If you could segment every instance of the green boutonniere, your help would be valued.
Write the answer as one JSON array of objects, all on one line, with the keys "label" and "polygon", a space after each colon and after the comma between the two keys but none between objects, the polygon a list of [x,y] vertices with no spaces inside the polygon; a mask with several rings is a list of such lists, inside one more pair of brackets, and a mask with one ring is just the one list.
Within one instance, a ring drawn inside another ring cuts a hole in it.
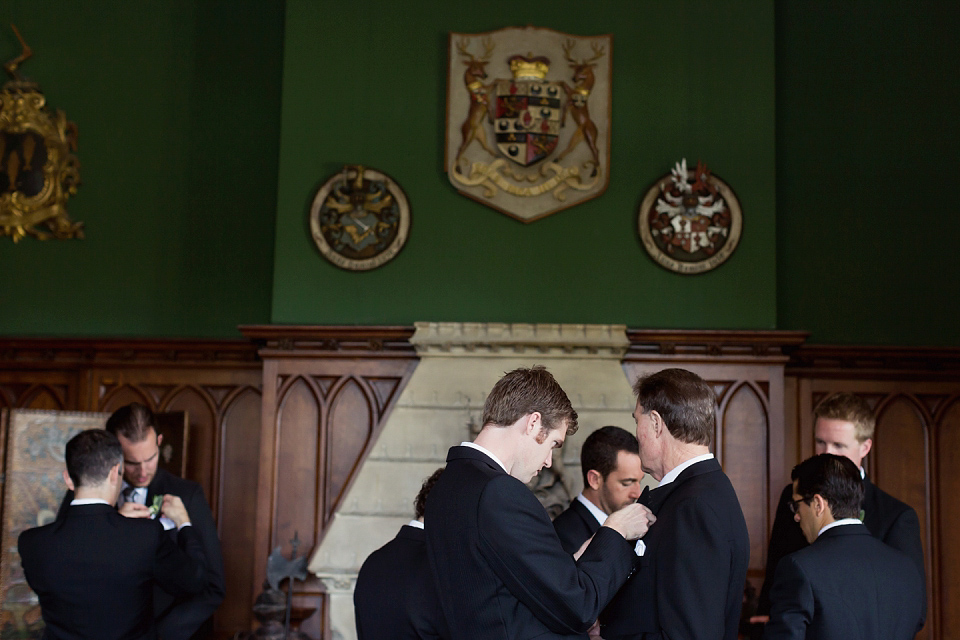
[{"label": "green boutonniere", "polygon": [[155,495],[152,504],[149,508],[151,518],[156,518],[160,512],[163,502],[163,495]]},{"label": "green boutonniere", "polygon": [[861,522],[863,522],[865,517],[865,511],[861,509],[859,512],[858,517]]}]

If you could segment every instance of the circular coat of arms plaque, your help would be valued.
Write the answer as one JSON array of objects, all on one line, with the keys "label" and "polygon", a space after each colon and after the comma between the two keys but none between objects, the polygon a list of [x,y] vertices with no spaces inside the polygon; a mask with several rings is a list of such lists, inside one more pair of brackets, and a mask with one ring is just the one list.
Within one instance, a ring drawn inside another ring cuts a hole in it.
[{"label": "circular coat of arms plaque", "polygon": [[639,234],[646,250],[657,263],[674,272],[685,274],[697,274],[715,269],[730,257],[738,245],[742,230],[742,213],[739,202],[729,185],[711,173],[705,164],[698,162],[696,169],[688,171],[685,158],[670,173],[660,178],[646,193],[639,210],[638,221]]},{"label": "circular coat of arms plaque", "polygon": [[334,265],[347,270],[360,271],[370,270],[381,266],[395,257],[407,241],[411,223],[409,203],[403,191],[395,181],[382,172],[357,165],[348,165],[339,173],[329,178],[318,191],[311,206],[310,221],[312,237],[321,254]]}]

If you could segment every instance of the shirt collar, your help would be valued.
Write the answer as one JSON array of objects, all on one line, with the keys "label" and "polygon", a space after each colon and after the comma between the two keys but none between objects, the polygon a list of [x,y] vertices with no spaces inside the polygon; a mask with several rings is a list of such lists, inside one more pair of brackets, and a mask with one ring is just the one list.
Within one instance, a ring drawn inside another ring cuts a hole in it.
[{"label": "shirt collar", "polygon": [[102,504],[110,506],[109,503],[101,499],[90,498],[86,499],[75,499],[70,502],[70,506],[78,506],[94,504]]},{"label": "shirt collar", "polygon": [[682,463],[663,476],[658,486],[662,487],[672,482],[686,469],[696,463],[712,459],[714,458],[714,454],[708,453],[690,459]]},{"label": "shirt collar", "polygon": [[818,537],[828,530],[835,527],[845,525],[862,524],[861,520],[854,518],[845,518],[830,523],[821,528],[818,533]]},{"label": "shirt collar", "polygon": [[423,530],[424,528],[424,524],[418,520],[414,519],[409,522],[408,525],[409,526]]},{"label": "shirt collar", "polygon": [[602,526],[609,515],[605,513],[588,499],[581,492],[576,499],[586,507],[599,523]]},{"label": "shirt collar", "polygon": [[469,447],[477,450],[491,458],[495,462],[506,472],[509,473],[501,460],[491,452],[485,448],[472,442],[461,442],[461,446]]}]

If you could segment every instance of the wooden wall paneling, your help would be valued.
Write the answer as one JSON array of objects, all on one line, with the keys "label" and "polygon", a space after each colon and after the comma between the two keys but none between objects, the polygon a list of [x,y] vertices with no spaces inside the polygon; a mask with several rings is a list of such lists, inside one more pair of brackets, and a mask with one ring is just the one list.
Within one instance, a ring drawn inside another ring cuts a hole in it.
[{"label": "wooden wall paneling", "polygon": [[309,376],[298,375],[288,378],[278,391],[276,423],[277,433],[277,489],[275,497],[275,512],[272,525],[273,539],[269,548],[282,545],[286,553],[290,552],[289,541],[297,534],[302,543],[301,554],[316,546],[319,533],[317,525],[322,507],[320,493],[324,488],[319,481],[325,471],[324,440],[328,437],[326,412],[318,389],[309,381]]},{"label": "wooden wall paneling", "polygon": [[[717,429],[724,436],[718,448],[721,452],[720,456],[739,497],[749,531],[760,534],[767,529],[766,517],[768,510],[753,506],[765,504],[767,496],[762,492],[768,481],[768,460],[764,450],[769,440],[770,426],[768,397],[751,382],[742,382],[722,399],[719,409],[720,420]],[[750,540],[750,567],[762,567],[764,562],[766,541],[764,535],[753,535]]]},{"label": "wooden wall paneling", "polygon": [[[934,572],[931,561],[932,557],[931,520],[932,516],[929,447],[930,419],[924,415],[913,399],[904,394],[889,395],[876,409],[877,423],[874,438],[875,449],[868,457],[870,474],[875,483],[914,508],[918,515],[926,565],[927,594],[933,593],[932,584]],[[936,603],[929,603],[928,607],[929,623],[917,638],[930,638],[939,625],[936,614],[938,607]]]},{"label": "wooden wall paneling", "polygon": [[957,498],[960,494],[960,416],[960,396],[954,394],[946,400],[938,412],[933,450],[934,460],[934,489],[936,524],[937,528],[929,556],[935,560],[936,570],[931,572],[932,588],[930,592],[932,598],[937,600],[936,607],[940,614],[939,625],[944,630],[960,630],[960,546],[957,542],[957,533],[960,529],[960,512],[957,508]]},{"label": "wooden wall paneling", "polygon": [[[301,543],[300,552],[308,554],[321,542],[332,517],[416,365],[417,357],[408,340],[414,331],[410,328],[378,327],[257,327],[241,327],[244,334],[262,345],[259,353],[264,365],[253,590],[251,600],[259,594],[269,551],[278,546],[286,556],[291,550],[289,542],[297,532]],[[327,630],[323,585],[313,576],[297,586],[293,596],[299,604],[319,610],[300,629],[312,637],[320,638]]]},{"label": "wooden wall paneling", "polygon": [[76,403],[76,376],[68,372],[35,370],[23,371],[5,371],[0,368],[0,407],[30,409],[73,410]]},{"label": "wooden wall paneling", "polygon": [[214,490],[215,484],[214,468],[219,458],[218,451],[219,444],[218,431],[218,407],[215,400],[205,389],[190,385],[181,385],[170,391],[161,401],[158,408],[162,412],[175,412],[182,411],[187,414],[189,426],[189,445],[186,463],[187,467],[186,477],[193,479],[201,484],[207,496],[218,492]]},{"label": "wooden wall paneling", "polygon": [[249,596],[251,585],[255,585],[253,565],[251,561],[255,542],[256,506],[259,460],[261,395],[259,387],[247,386],[236,389],[223,400],[222,420],[220,430],[220,499],[215,513],[219,527],[226,583],[226,597],[217,614],[214,631],[227,635],[252,628],[253,618]]},{"label": "wooden wall paneling", "polygon": [[228,637],[238,630],[249,630],[251,621],[250,600],[255,513],[260,425],[260,388],[262,373],[255,346],[246,340],[54,339],[0,339],[0,405],[61,401],[65,410],[111,411],[132,401],[141,401],[157,411],[186,411],[189,415],[191,436],[187,475],[201,485],[213,511],[224,551],[228,586],[226,599],[214,618],[218,637]]}]

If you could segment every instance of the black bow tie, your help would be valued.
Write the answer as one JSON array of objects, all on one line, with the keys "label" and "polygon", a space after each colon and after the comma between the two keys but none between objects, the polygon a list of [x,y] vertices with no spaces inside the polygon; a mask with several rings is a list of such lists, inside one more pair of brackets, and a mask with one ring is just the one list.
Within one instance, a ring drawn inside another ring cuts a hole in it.
[{"label": "black bow tie", "polygon": [[649,507],[650,486],[645,486],[640,496],[637,501],[638,503]]}]

